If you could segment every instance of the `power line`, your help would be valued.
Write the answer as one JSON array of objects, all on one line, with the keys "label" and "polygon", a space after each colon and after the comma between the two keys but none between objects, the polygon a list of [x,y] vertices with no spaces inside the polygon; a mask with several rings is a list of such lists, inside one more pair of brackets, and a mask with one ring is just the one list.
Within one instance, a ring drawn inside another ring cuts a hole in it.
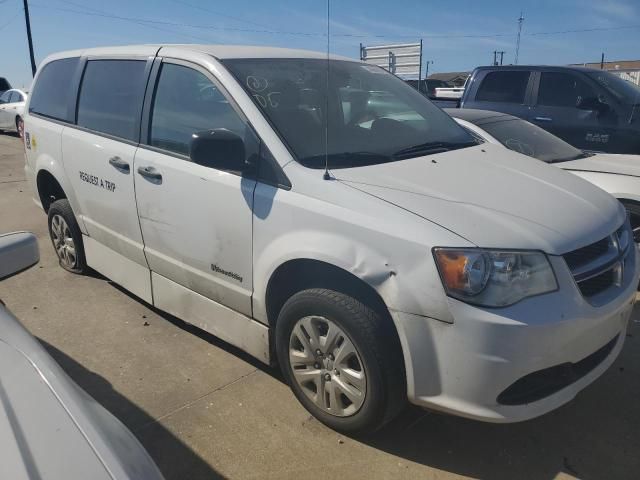
[{"label": "power line", "polygon": [[[147,26],[156,25],[183,27],[211,30],[251,33],[313,37],[326,37],[326,33],[318,32],[306,32],[251,29],[246,28],[226,27],[208,24],[196,24],[129,17],[105,13],[91,12],[61,7],[32,3],[33,6],[89,16],[93,16],[143,24]],[[429,38],[489,38],[514,37],[515,33],[471,34],[438,34],[418,33],[412,35],[348,34],[332,34],[332,37],[359,38],[382,38],[393,39],[422,37]],[[522,36],[554,35],[600,31],[610,31],[640,28],[640,24],[609,27],[602,27],[555,31],[523,33]]]},{"label": "power line", "polygon": [[268,26],[263,24],[244,19],[226,14],[203,7],[199,5],[195,5],[181,0],[170,0],[175,3],[187,6],[219,16],[227,18],[239,22],[249,24],[260,27],[265,28],[269,28]]}]

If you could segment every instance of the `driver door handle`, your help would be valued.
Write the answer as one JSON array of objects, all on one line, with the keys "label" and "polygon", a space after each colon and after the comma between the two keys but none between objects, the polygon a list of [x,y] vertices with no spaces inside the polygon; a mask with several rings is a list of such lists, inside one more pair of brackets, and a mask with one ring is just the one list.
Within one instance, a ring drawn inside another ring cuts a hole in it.
[{"label": "driver door handle", "polygon": [[547,117],[537,116],[538,117],[534,117],[534,120],[542,122],[551,122],[552,120],[552,118],[551,117]]},{"label": "driver door handle", "polygon": [[114,156],[109,159],[109,164],[116,168],[117,169],[127,173],[131,172],[130,171],[130,167],[129,163],[123,160],[119,157],[118,156]]},{"label": "driver door handle", "polygon": [[162,176],[160,172],[158,172],[155,168],[151,166],[146,166],[144,167],[140,166],[137,171],[140,175],[151,180],[157,181],[161,181],[162,180]]}]

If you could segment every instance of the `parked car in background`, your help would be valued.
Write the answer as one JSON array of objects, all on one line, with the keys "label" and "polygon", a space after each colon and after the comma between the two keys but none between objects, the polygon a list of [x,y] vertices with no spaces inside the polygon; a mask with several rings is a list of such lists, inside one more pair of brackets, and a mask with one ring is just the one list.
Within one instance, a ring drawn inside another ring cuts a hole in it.
[{"label": "parked car in background", "polygon": [[435,79],[422,79],[419,86],[418,80],[406,80],[406,82],[414,88],[418,90],[422,93],[427,95],[431,99],[436,99],[436,88],[451,88],[454,86],[443,80]]},{"label": "parked car in background", "polygon": [[[2,450],[0,465],[0,479],[49,480],[86,479],[99,480],[162,480],[162,475],[146,451],[130,431],[72,381],[43,347],[22,325],[0,300],[0,443]],[[29,233],[19,232],[0,235],[0,280],[23,270],[38,262],[39,256],[36,237]]]},{"label": "parked car in background", "polygon": [[11,85],[5,78],[1,77],[0,78],[0,95],[6,91],[7,90],[11,89]]},{"label": "parked car in background", "polygon": [[536,125],[511,115],[496,112],[471,109],[446,109],[445,111],[453,117],[473,134],[483,141],[502,146],[569,171],[591,182],[616,197],[627,209],[636,242],[640,242],[640,156],[635,155],[592,153],[578,149]]},{"label": "parked car in background", "polygon": [[622,348],[640,274],[624,207],[610,195],[582,179],[496,145],[481,144],[426,97],[381,68],[343,57],[326,58],[326,53],[252,46],[144,45],[66,52],[49,56],[38,69],[25,120],[26,176],[36,201],[47,214],[50,235],[62,268],[79,274],[93,268],[142,299],[237,346],[267,364],[277,363],[297,399],[320,421],[343,432],[372,431],[400,413],[407,400],[420,406],[492,422],[515,422],[541,415],[567,402],[610,367]]},{"label": "parked car in background", "polygon": [[16,89],[9,89],[0,96],[0,130],[7,131],[14,131],[18,133],[21,138],[23,135],[23,125],[24,109],[27,97],[27,93],[24,91]]},{"label": "parked car in background", "polygon": [[640,154],[640,87],[622,79],[610,72],[579,67],[537,66],[491,66],[475,68],[460,103],[461,108],[470,108],[496,111],[510,114],[531,122],[554,134],[579,149],[614,153]]}]

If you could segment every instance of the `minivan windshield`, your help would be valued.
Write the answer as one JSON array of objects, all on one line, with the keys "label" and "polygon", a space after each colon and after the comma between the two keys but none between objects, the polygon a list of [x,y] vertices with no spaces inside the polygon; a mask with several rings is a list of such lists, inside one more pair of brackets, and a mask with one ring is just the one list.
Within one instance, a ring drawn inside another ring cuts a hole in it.
[{"label": "minivan windshield", "polygon": [[450,117],[402,80],[375,66],[350,61],[315,59],[269,58],[265,59],[235,59],[223,61],[273,126],[299,162],[311,168],[324,168],[326,152],[329,168],[341,168],[363,166],[388,162],[477,145],[473,138]]},{"label": "minivan windshield", "polygon": [[640,87],[629,81],[625,80],[619,76],[606,71],[591,71],[586,74],[595,80],[621,102],[630,105],[634,105],[640,102]]},{"label": "minivan windshield", "polygon": [[478,126],[487,132],[509,149],[549,163],[554,163],[584,158],[591,155],[572,146],[556,136],[537,126],[523,120],[515,118],[482,123]]}]

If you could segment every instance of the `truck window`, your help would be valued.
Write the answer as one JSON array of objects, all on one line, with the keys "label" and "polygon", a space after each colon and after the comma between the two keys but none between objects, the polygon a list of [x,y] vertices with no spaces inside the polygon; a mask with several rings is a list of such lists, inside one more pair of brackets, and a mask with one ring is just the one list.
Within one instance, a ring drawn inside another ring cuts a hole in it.
[{"label": "truck window", "polygon": [[72,57],[59,60],[55,60],[45,65],[43,69],[39,74],[32,93],[29,105],[29,112],[39,114],[51,118],[71,122],[73,121],[69,106],[74,94],[72,84],[72,80],[76,70],[78,62],[78,57]]},{"label": "truck window", "polygon": [[577,76],[573,74],[560,72],[542,72],[540,80],[537,103],[540,105],[563,107],[576,107],[578,97],[589,98],[596,97],[594,90],[581,79]]},{"label": "truck window", "polygon": [[477,101],[523,104],[530,75],[530,71],[495,71],[487,74],[479,88],[476,98]]},{"label": "truck window", "polygon": [[154,103],[151,116],[150,135],[149,141],[150,145],[166,150],[188,156],[192,134],[201,131],[224,127],[244,138],[246,130],[246,125],[217,87],[202,73],[189,67],[168,63],[163,63],[156,89]]},{"label": "truck window", "polygon": [[77,124],[89,129],[134,141],[138,140],[138,132],[137,123],[142,105],[146,80],[145,71],[146,62],[141,60],[94,60],[88,61],[83,77],[78,104]]}]

